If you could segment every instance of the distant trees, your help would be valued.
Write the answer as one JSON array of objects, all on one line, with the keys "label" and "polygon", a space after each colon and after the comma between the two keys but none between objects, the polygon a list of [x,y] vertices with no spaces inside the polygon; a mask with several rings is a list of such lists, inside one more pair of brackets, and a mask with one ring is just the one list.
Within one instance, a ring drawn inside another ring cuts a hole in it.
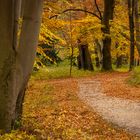
[{"label": "distant trees", "polygon": [[[14,128],[16,124],[16,122],[20,120],[22,111],[22,105],[24,97],[26,85],[27,85],[34,61],[36,50],[36,49],[38,42],[39,28],[40,28],[42,8],[43,0],[4,0],[6,1],[0,0],[0,41],[0,85],[0,129],[1,129],[7,132]],[[23,19],[22,20],[21,27],[21,31],[20,36],[18,36],[19,32],[19,18]],[[21,13],[21,8],[22,10],[22,17],[20,17]]]},{"label": "distant trees", "polygon": [[81,69],[93,71],[94,70],[91,58],[91,55],[89,51],[89,47],[88,44],[83,42],[81,43],[80,39],[78,42],[79,55],[78,56],[78,68]]},{"label": "distant trees", "polygon": [[[139,65],[140,53],[140,20],[139,22],[140,18],[140,13],[139,15],[140,9],[139,10],[140,5],[140,1],[138,0],[127,0],[128,6],[129,23],[130,37],[130,70],[132,70],[135,65]],[[135,45],[138,53],[138,56],[136,60],[135,58]]]},{"label": "distant trees", "polygon": [[[94,70],[94,68],[92,62],[91,55],[89,49],[89,45],[87,41],[80,41],[83,40],[79,38],[77,42],[78,42],[78,48],[79,52],[78,59],[78,68],[81,69],[92,71]],[[83,6],[82,6],[85,11],[83,17],[86,17],[87,15],[87,11],[86,13],[87,9],[86,5],[84,5],[84,2],[87,0],[82,0],[83,2]]]},{"label": "distant trees", "polygon": [[[105,70],[112,70],[111,53],[111,44],[110,27],[110,21],[113,20],[113,16],[115,4],[115,0],[104,0],[104,4],[103,4],[104,6],[103,15],[100,9],[99,8],[97,0],[94,0],[95,7],[93,8],[97,9],[97,13],[89,11],[86,7],[79,9],[81,8],[72,8],[64,10],[62,13],[65,13],[69,11],[74,11],[81,12],[92,15],[97,18],[101,21],[102,26],[101,30],[103,34],[103,38],[102,40],[103,42],[102,57],[103,55],[102,60],[102,69]],[[84,62],[87,63],[91,63],[91,59],[84,59],[86,60],[84,61],[89,60],[89,62]],[[83,50],[78,49],[80,50],[79,52],[81,53],[82,51]],[[88,52],[88,48],[84,50],[84,51],[87,50]],[[91,69],[92,69],[90,66],[89,71]],[[86,45],[87,47],[89,46],[87,45]],[[86,51],[85,54],[87,54]],[[81,55],[79,57],[83,55],[79,54]],[[91,66],[92,64],[89,65]],[[83,63],[82,61],[81,63]]]},{"label": "distant trees", "polygon": [[[117,67],[121,67],[121,64],[129,65],[128,64],[129,61],[131,70],[134,65],[134,59],[135,57],[135,62],[139,60],[138,58],[137,51],[140,55],[140,24],[139,22],[140,18],[139,14],[140,0],[103,0],[105,1],[97,0],[80,0],[74,1],[66,1],[70,2],[72,6],[64,5],[67,4],[63,1],[63,4],[60,4],[62,1],[58,2],[58,4],[62,5],[64,4],[58,11],[53,13],[51,9],[51,14],[50,19],[54,18],[62,21],[67,21],[68,17],[68,13],[71,11],[72,15],[72,19],[74,23],[73,24],[74,28],[73,29],[74,38],[80,39],[81,41],[77,45],[77,46],[73,43],[79,50],[79,58],[82,57],[81,52],[84,51],[83,54],[87,54],[84,50],[92,50],[93,58],[96,63],[97,67],[101,66],[104,71],[112,70],[112,63],[117,65]],[[91,64],[91,59],[79,59],[79,68],[82,61],[89,60]],[[100,27],[100,31],[96,34],[96,29]],[[87,49],[82,49],[80,46],[87,46]],[[93,51],[90,46],[93,46],[95,50]],[[98,25],[97,21],[99,21],[101,26]],[[87,40],[87,44],[82,39]],[[80,31],[75,33],[78,29]],[[100,33],[100,36],[96,35]],[[88,39],[92,37],[92,39],[88,40]],[[125,12],[128,10],[130,12]],[[60,14],[62,16],[61,20]],[[128,34],[130,30],[130,35]],[[56,0],[54,3],[57,3]],[[100,42],[99,44],[97,40]],[[65,7],[64,9],[61,8]],[[78,41],[73,40],[76,42]],[[137,49],[136,51],[135,46]],[[117,42],[117,47],[116,45]]]}]

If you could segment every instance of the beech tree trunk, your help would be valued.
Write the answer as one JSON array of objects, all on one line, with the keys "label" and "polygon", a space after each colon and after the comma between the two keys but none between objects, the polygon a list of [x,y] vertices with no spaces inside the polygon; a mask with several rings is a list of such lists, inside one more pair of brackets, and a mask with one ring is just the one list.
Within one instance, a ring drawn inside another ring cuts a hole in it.
[{"label": "beech tree trunk", "polygon": [[18,94],[18,98],[16,108],[16,118],[20,118],[22,110],[22,103],[24,98],[25,88],[29,79],[32,69],[33,66],[36,53],[36,47],[37,49],[39,30],[41,22],[41,17],[43,0],[25,0],[24,4],[23,15],[23,20],[22,31],[20,37],[20,41],[19,46],[17,50],[17,74],[18,72],[17,79],[17,83],[19,83],[18,89],[17,90]]},{"label": "beech tree trunk", "polygon": [[113,18],[114,8],[115,4],[115,0],[104,0],[104,13],[102,22],[103,28],[102,26],[103,38],[103,53],[102,51],[103,55],[103,64],[102,69],[105,70],[112,70],[111,54],[111,43],[110,28],[110,22]]},{"label": "beech tree trunk", "polygon": [[20,116],[22,111],[21,111],[24,95],[25,90],[32,68],[34,61],[36,48],[38,43],[39,27],[40,27],[41,17],[42,6],[43,0],[24,0],[25,4],[24,6],[23,19],[23,23],[21,31],[19,47],[18,44],[18,39],[17,35],[18,29],[18,20],[20,13],[21,5],[21,1],[17,0],[0,0],[0,16],[1,20],[0,25],[0,77],[1,75],[0,82],[0,129],[4,130],[5,132],[9,131],[14,127],[15,121]]},{"label": "beech tree trunk", "polygon": [[0,20],[1,18],[0,27],[0,78],[1,76],[0,81],[0,129],[3,129],[8,131],[11,129],[11,125],[14,114],[15,102],[16,95],[14,89],[13,73],[14,71],[14,64],[16,56],[14,42],[14,12],[15,1],[11,0],[7,0],[3,1],[4,0],[0,0]]}]

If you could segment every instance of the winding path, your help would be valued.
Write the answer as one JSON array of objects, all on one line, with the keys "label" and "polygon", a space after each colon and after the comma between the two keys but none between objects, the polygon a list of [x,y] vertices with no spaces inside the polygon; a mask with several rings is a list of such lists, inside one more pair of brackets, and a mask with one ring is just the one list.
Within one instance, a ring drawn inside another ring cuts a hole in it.
[{"label": "winding path", "polygon": [[81,83],[80,79],[78,83],[79,89],[79,93],[78,95],[80,99],[93,108],[105,119],[131,132],[136,134],[136,135],[140,136],[140,102],[136,102],[126,99],[122,99],[114,97],[107,96],[104,94],[103,93],[100,82],[96,80],[90,80],[82,81]]}]

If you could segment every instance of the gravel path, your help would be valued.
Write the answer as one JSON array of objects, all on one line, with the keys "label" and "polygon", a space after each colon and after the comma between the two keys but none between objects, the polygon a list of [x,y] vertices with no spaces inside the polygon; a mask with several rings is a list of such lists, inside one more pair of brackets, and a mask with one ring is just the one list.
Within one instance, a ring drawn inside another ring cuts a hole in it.
[{"label": "gravel path", "polygon": [[98,81],[87,80],[85,81],[80,81],[78,82],[79,88],[79,98],[83,100],[84,102],[90,106],[95,110],[105,119],[121,127],[126,129],[131,132],[136,134],[136,135],[140,136],[140,102],[135,102],[130,100],[126,100],[118,98],[107,96],[104,94],[103,94],[100,82]]}]

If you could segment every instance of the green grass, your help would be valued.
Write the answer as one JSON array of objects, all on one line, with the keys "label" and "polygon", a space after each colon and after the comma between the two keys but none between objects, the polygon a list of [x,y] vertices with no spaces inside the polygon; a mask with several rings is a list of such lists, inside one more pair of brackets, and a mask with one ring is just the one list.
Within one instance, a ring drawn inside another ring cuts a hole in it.
[{"label": "green grass", "polygon": [[136,67],[133,72],[132,76],[128,79],[128,83],[132,85],[140,85],[140,66],[138,67]]},{"label": "green grass", "polygon": [[[70,77],[70,65],[69,67],[68,62],[62,62],[64,63],[60,63],[59,65],[48,66],[47,68],[43,68],[36,72],[33,72],[32,74],[32,78],[35,79],[45,80],[48,79],[52,79],[65,78]],[[72,73],[71,77],[80,77],[89,76],[93,76],[97,71],[97,69],[95,73],[95,71],[90,71],[80,70],[79,71],[77,67],[73,67],[72,69]]]},{"label": "green grass", "polygon": [[[32,78],[35,79],[45,80],[48,79],[53,79],[66,78],[70,77],[70,70],[69,61],[66,60],[61,63],[57,65],[55,65],[49,66],[45,68],[41,68],[39,71],[35,72],[32,73]],[[105,72],[103,71],[102,71],[94,66],[95,71],[80,70],[76,67],[74,65],[72,69],[72,73],[71,77],[79,77],[92,76],[99,72]],[[112,73],[114,71],[123,72],[127,72],[129,71],[129,67],[127,65],[123,66],[120,68],[116,68],[115,64],[114,66],[113,64],[113,69]]]},{"label": "green grass", "polygon": [[124,65],[120,68],[116,68],[116,65],[111,66],[113,67],[113,70],[120,72],[128,72],[129,70],[129,66],[128,65]]}]

